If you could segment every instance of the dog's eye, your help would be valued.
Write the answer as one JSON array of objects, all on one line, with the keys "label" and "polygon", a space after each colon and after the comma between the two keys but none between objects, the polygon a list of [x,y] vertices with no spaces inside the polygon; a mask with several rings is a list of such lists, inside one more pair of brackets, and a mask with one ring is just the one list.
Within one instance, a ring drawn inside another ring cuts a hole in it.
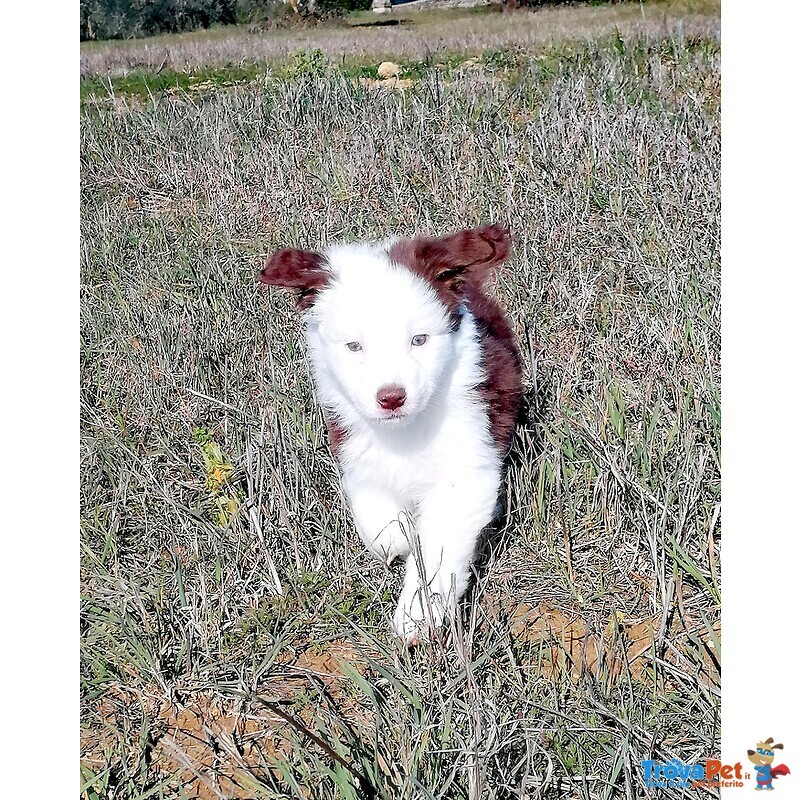
[{"label": "dog's eye", "polygon": [[412,338],[411,343],[414,346],[421,346],[425,344],[428,340],[429,336],[425,334],[421,335],[416,335]]},{"label": "dog's eye", "polygon": [[350,351],[355,352],[361,351],[362,347],[360,343],[355,341],[353,342],[348,342],[346,346]]}]

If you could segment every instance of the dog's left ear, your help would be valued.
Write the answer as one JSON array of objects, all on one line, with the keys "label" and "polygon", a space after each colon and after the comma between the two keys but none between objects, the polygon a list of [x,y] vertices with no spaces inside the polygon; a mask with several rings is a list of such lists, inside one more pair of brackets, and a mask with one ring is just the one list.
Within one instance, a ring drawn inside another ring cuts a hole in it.
[{"label": "dog's left ear", "polygon": [[473,229],[469,229],[441,238],[421,242],[418,251],[418,256],[436,270],[436,279],[446,278],[448,272],[462,272],[466,279],[482,283],[495,267],[508,259],[511,251],[511,235],[507,228],[495,225]]},{"label": "dog's left ear", "polygon": [[474,229],[467,229],[442,238],[421,237],[399,242],[390,250],[390,258],[404,264],[436,285],[456,296],[465,282],[478,288],[484,283],[495,267],[508,259],[511,251],[511,235],[509,229],[495,224]]},{"label": "dog's left ear", "polygon": [[310,306],[318,293],[330,281],[330,274],[325,267],[325,259],[322,254],[312,251],[287,248],[276,252],[268,261],[265,267],[261,270],[259,278],[262,283],[294,289],[298,290],[297,299],[298,308],[302,310]]}]

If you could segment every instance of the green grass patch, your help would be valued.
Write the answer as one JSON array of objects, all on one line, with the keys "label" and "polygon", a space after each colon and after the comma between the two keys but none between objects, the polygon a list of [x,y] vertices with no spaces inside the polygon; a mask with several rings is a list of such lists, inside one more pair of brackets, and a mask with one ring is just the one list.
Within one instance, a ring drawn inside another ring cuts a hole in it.
[{"label": "green grass patch", "polygon": [[[96,77],[81,79],[81,100],[118,95],[145,98],[173,92],[206,93],[248,83],[276,79],[318,78],[330,72],[336,72],[351,80],[368,79],[377,80],[379,62],[346,56],[334,63],[319,49],[307,50],[299,49],[290,53],[282,62],[267,64],[251,64],[202,69],[190,72],[166,70],[156,73],[134,71],[123,76],[102,79]],[[540,86],[566,70],[588,70],[608,53],[616,53],[630,63],[635,70],[644,69],[653,50],[639,39],[628,43],[617,33],[590,45],[583,42],[563,43],[530,51],[517,47],[490,48],[480,51],[441,53],[419,60],[396,60],[389,54],[385,58],[399,64],[402,79],[419,80],[431,72],[450,77],[464,66],[478,66],[509,79],[518,79],[523,76]],[[704,37],[694,37],[686,40],[679,51],[674,41],[666,40],[658,45],[661,58],[666,62],[674,58],[698,55],[708,59],[719,55],[719,41]],[[657,104],[658,100],[645,86],[628,89],[636,94],[630,101]],[[606,88],[606,100],[612,102],[614,87]],[[593,202],[602,204],[607,201],[597,194]]]},{"label": "green grass patch", "polygon": [[264,67],[257,65],[247,65],[205,69],[190,72],[167,70],[156,73],[140,71],[134,71],[126,75],[104,80],[96,77],[81,79],[81,99],[84,100],[91,96],[99,97],[118,95],[146,98],[169,92],[181,91],[186,92],[204,92],[228,87],[264,78]]}]

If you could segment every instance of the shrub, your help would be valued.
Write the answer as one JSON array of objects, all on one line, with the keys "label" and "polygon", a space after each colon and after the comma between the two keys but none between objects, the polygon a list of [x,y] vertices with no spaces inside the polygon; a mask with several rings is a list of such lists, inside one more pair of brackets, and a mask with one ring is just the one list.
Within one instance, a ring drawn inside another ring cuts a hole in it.
[{"label": "shrub", "polygon": [[130,38],[166,32],[179,32],[221,24],[230,24],[236,22],[237,0],[80,0],[80,40],[95,39]]}]

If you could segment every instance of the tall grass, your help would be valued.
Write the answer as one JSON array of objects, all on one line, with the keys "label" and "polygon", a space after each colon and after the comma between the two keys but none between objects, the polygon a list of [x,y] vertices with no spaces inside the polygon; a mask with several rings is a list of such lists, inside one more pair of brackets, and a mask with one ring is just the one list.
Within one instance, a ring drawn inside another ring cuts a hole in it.
[{"label": "tall grass", "polygon": [[[516,53],[514,60],[425,74],[406,92],[386,91],[328,71],[192,95],[155,96],[145,104],[88,100],[82,110],[82,796],[87,797],[627,798],[644,795],[641,759],[696,761],[719,751],[719,51],[713,19],[705,36],[686,37],[679,26],[657,37],[613,35],[543,59]],[[445,639],[407,652],[388,632],[401,575],[370,560],[352,529],[311,389],[300,328],[289,297],[259,289],[255,277],[263,256],[280,246],[450,230],[494,220],[508,222],[515,234],[515,255],[495,287],[517,330],[526,361],[527,419],[518,432],[507,478],[506,521],[490,536],[460,621]]]}]

